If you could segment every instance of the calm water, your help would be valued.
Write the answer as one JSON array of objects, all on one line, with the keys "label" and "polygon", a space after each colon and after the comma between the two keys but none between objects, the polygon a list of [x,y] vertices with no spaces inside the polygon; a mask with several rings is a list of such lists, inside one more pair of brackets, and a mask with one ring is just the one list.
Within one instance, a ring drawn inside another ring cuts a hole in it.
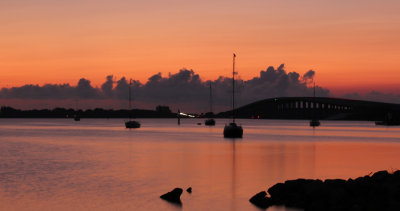
[{"label": "calm water", "polygon": [[[259,210],[247,201],[250,197],[278,182],[301,177],[306,178],[346,178],[359,176],[383,169],[392,170],[400,168],[400,127],[379,127],[370,122],[339,122],[321,121],[322,126],[315,129],[310,128],[307,121],[253,120],[238,120],[244,126],[244,138],[239,140],[224,139],[222,135],[223,127],[227,120],[218,120],[215,128],[195,124],[205,120],[193,119],[183,119],[179,127],[174,119],[141,119],[142,129],[126,130],[121,119],[82,119],[79,123],[68,119],[0,119],[0,210],[207,210]],[[178,186],[185,189],[190,186],[194,189],[192,195],[184,192],[182,196],[183,207],[178,207],[159,199],[160,195]],[[286,210],[274,207],[267,211]]]}]

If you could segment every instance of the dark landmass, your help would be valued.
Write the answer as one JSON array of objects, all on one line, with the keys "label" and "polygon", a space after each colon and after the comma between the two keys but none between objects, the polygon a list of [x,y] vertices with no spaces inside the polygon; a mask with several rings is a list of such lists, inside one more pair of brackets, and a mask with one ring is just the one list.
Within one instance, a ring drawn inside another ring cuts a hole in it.
[{"label": "dark landmass", "polygon": [[160,196],[160,198],[161,198],[172,203],[178,204],[182,204],[181,200],[180,199],[181,193],[182,195],[183,189],[181,188],[176,188],[171,191]]},{"label": "dark landmass", "polygon": [[0,118],[73,118],[77,115],[81,118],[126,118],[130,117],[135,118],[176,118],[177,114],[170,111],[168,107],[157,107],[156,110],[148,110],[138,109],[126,110],[122,109],[120,110],[104,109],[100,108],[84,110],[78,110],[61,108],[36,110],[22,110],[16,109],[9,107],[2,107],[0,111]]},{"label": "dark landmass", "polygon": [[257,206],[264,209],[274,205],[284,205],[287,207],[291,207],[303,209],[307,211],[387,211],[400,210],[400,170],[390,173],[384,171],[380,171],[373,174],[358,178],[345,180],[339,179],[328,179],[324,181],[320,180],[305,179],[289,180],[283,183],[278,183],[268,189],[268,194],[264,191],[253,196],[249,201]]},{"label": "dark landmass", "polygon": [[[234,113],[237,118],[252,119],[305,119],[334,120],[350,120],[373,121],[378,121],[383,123],[383,125],[389,125],[385,123],[400,123],[400,104],[394,104],[378,102],[352,100],[332,98],[318,97],[314,98],[310,97],[283,97],[281,98],[274,98],[258,101],[238,108],[233,111],[232,110],[215,114],[212,113],[190,114],[196,117],[207,118],[231,118]],[[132,110],[109,110],[100,108],[84,110],[78,110],[61,108],[36,110],[20,110],[9,107],[2,107],[0,111],[0,117],[7,118],[72,118],[77,114],[81,118],[126,118],[130,116],[136,118],[176,118],[178,113],[172,113],[168,106],[157,106],[155,110],[134,109]],[[185,118],[189,116],[182,115],[181,118]]]}]

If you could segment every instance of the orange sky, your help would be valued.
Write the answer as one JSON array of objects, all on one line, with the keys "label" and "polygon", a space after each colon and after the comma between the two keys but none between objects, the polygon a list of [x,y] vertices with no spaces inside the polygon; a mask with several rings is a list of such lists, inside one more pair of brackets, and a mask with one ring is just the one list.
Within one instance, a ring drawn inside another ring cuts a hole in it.
[{"label": "orange sky", "polygon": [[65,2],[46,0],[35,1],[23,0],[19,1],[3,0],[0,4],[0,87],[20,86],[24,84],[65,83],[76,84],[79,78],[84,77],[99,87],[107,75],[112,74],[117,77],[131,77],[144,83],[153,74],[160,72],[166,75],[170,72],[174,73],[184,67],[192,69],[204,79],[215,79],[221,75],[230,76],[232,51],[237,53],[237,69],[244,80],[258,75],[260,71],[271,65],[276,66],[285,62],[287,71],[296,71],[302,74],[310,69],[315,70],[317,83],[337,93],[376,90],[399,93],[400,67],[400,2],[396,0],[335,1],[319,0],[298,1],[258,0],[247,1],[243,0],[211,0],[199,1],[181,0],[163,1],[159,0],[141,1],[74,0]]}]

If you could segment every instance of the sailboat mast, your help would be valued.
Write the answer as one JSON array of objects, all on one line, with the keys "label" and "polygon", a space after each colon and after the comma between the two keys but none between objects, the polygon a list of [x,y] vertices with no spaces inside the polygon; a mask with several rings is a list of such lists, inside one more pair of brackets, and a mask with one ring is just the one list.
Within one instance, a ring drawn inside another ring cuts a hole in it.
[{"label": "sailboat mast", "polygon": [[233,68],[232,77],[233,75],[232,80],[232,114],[233,122],[235,122],[235,115],[234,111],[235,107],[235,93],[234,95],[235,89],[235,76],[234,78],[235,72],[235,60],[236,56],[234,52],[233,54]]},{"label": "sailboat mast", "polygon": [[313,94],[313,119],[317,118],[316,117],[315,110],[316,112],[316,104],[315,89],[315,83],[314,81]]},{"label": "sailboat mast", "polygon": [[130,79],[129,84],[129,110],[131,110],[131,89],[132,79]]},{"label": "sailboat mast", "polygon": [[315,100],[315,81],[314,83],[314,88],[313,93],[314,91],[313,95]]},{"label": "sailboat mast", "polygon": [[210,81],[209,88],[209,97],[210,109],[211,114],[212,112],[212,85]]},{"label": "sailboat mast", "polygon": [[131,108],[131,91],[132,79],[130,79],[129,84],[129,112],[128,110],[129,115],[129,119],[131,119],[132,114],[130,113],[132,113]]}]

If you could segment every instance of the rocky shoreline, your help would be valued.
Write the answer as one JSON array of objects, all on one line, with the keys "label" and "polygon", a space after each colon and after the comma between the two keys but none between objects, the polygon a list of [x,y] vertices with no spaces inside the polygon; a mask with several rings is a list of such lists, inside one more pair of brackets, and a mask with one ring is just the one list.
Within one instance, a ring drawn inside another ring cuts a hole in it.
[{"label": "rocky shoreline", "polygon": [[278,183],[269,188],[267,192],[263,191],[256,194],[249,201],[258,207],[265,209],[274,205],[283,205],[287,207],[291,207],[303,209],[306,211],[345,211],[349,210],[354,211],[386,211],[400,210],[400,170],[390,173],[387,171],[381,171],[368,175],[354,179],[342,180],[344,179],[333,179],[321,180],[305,179],[289,180],[282,183]]}]

